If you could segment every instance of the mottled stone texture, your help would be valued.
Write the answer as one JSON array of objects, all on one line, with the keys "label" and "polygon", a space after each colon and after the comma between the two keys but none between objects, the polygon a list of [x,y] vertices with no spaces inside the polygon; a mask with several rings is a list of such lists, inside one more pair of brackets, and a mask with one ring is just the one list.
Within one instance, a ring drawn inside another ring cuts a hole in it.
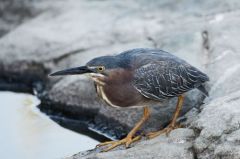
[{"label": "mottled stone texture", "polygon": [[[36,86],[34,81],[42,81],[47,85],[41,94],[41,98],[50,102],[48,109],[62,111],[70,117],[75,116],[85,115],[91,118],[91,126],[104,134],[114,138],[118,138],[126,134],[142,114],[142,108],[123,110],[109,107],[97,97],[93,84],[88,78],[75,76],[60,78],[48,78],[47,73],[69,67],[83,65],[92,58],[103,55],[118,53],[125,50],[138,47],[155,47],[171,52],[187,61],[209,75],[210,81],[207,85],[210,95],[206,100],[197,90],[189,91],[184,106],[183,113],[189,111],[182,120],[187,128],[174,130],[169,137],[162,136],[152,140],[145,140],[138,143],[132,148],[126,150],[122,147],[107,153],[98,153],[98,149],[77,154],[70,158],[164,158],[224,158],[229,159],[240,158],[240,135],[239,130],[240,124],[240,91],[240,47],[239,43],[240,39],[240,2],[236,0],[190,1],[169,0],[111,1],[68,0],[62,1],[46,2],[42,1],[34,13],[34,17],[7,34],[0,39],[0,78],[9,81],[20,81]],[[146,132],[159,129],[168,123],[174,110],[176,99],[163,104],[166,107],[156,106],[151,107],[152,116],[144,126],[142,130]]]},{"label": "mottled stone texture", "polygon": [[131,148],[130,149],[118,148],[119,150],[106,153],[98,153],[90,151],[88,152],[83,152],[75,155],[65,159],[79,159],[77,158],[86,159],[123,159],[121,158],[133,159],[137,158],[140,159],[165,158],[178,159],[182,158],[183,159],[189,159],[194,158],[194,154],[191,150],[191,142],[194,137],[194,133],[192,130],[188,129],[177,129],[172,132],[169,136],[169,137],[164,136],[160,136],[151,140],[147,141],[143,141],[136,144]]}]

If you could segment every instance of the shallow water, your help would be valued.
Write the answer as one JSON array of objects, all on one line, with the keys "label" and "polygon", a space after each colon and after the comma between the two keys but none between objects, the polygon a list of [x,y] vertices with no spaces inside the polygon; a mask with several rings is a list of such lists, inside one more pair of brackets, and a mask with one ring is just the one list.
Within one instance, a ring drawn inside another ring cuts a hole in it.
[{"label": "shallow water", "polygon": [[4,92],[0,92],[0,105],[1,109],[0,118],[0,158],[9,159],[17,158],[20,159],[52,159],[63,158],[74,154],[80,151],[90,149],[95,147],[99,142],[88,137],[74,132],[67,129],[61,127],[51,120],[44,114],[40,112],[36,106],[41,102],[35,97],[31,95],[20,93]]}]

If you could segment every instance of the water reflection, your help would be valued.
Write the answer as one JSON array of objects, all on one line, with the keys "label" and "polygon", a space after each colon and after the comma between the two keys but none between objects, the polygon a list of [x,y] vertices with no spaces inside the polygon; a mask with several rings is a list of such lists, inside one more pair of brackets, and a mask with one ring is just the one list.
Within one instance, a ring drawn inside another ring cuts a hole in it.
[{"label": "water reflection", "polygon": [[16,93],[8,92],[0,92],[1,109],[0,122],[0,128],[1,133],[0,138],[0,150],[1,158],[8,159],[12,158],[25,159],[50,159],[61,158],[66,157],[75,153],[81,151],[93,148],[99,142],[86,136],[78,134],[69,130],[63,128],[58,125],[51,120],[45,115],[40,112],[36,107],[40,101],[35,97],[31,95],[25,94]]}]

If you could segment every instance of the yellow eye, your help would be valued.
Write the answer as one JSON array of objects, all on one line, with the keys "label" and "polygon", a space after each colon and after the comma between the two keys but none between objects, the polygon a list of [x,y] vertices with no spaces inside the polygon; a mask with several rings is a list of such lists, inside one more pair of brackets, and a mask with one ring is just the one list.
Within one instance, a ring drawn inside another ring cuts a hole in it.
[{"label": "yellow eye", "polygon": [[104,66],[101,66],[97,67],[97,69],[99,72],[103,72],[105,69],[105,67]]}]

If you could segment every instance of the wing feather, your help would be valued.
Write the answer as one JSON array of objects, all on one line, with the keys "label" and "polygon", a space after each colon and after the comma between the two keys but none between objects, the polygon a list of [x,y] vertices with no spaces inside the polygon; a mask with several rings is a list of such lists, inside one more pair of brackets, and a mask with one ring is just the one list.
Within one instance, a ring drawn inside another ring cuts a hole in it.
[{"label": "wing feather", "polygon": [[208,77],[203,73],[194,67],[186,63],[180,63],[176,61],[161,61],[147,64],[137,69],[135,72],[133,84],[136,89],[142,94],[146,97],[157,100],[161,100],[172,97],[180,95],[192,89],[200,86],[203,82],[208,81]]}]

